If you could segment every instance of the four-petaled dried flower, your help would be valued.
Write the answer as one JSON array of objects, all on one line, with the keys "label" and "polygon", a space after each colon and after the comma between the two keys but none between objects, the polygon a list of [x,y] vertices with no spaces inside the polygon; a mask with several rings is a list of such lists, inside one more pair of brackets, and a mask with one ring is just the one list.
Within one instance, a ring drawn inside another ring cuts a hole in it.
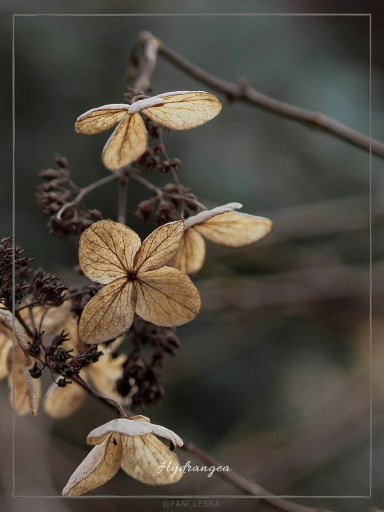
[{"label": "four-petaled dried flower", "polygon": [[124,104],[114,104],[106,105],[89,110],[77,118],[75,125],[76,132],[83,134],[91,135],[105,131],[118,124],[105,146],[102,153],[102,161],[107,169],[114,171],[138,159],[146,150],[148,143],[148,137],[146,128],[140,113],[144,114],[151,120],[164,127],[175,130],[183,130],[196,127],[214,118],[221,111],[221,102],[213,95],[203,91],[175,91],[136,101],[130,105]]},{"label": "four-petaled dried flower", "polygon": [[272,221],[267,218],[231,211],[242,206],[238,203],[231,203],[207,211],[203,211],[196,215],[188,218],[185,222],[185,231],[182,243],[172,263],[174,267],[188,274],[192,274],[198,271],[202,268],[205,257],[205,244],[204,237],[213,242],[229,247],[244,247],[253,243],[259,240],[269,233],[272,227]]},{"label": "four-petaled dried flower", "polygon": [[155,436],[159,436],[169,440],[172,446],[182,446],[183,442],[177,434],[162,426],[151,424],[148,418],[141,416],[136,416],[129,419],[115,419],[93,430],[87,437],[87,443],[95,446],[72,475],[62,492],[63,496],[79,496],[99,487],[108,481],[117,473],[120,468],[130,476],[148,485],[163,485],[175,483],[183,476],[182,472],[159,471],[159,467],[163,464],[178,467],[179,461],[176,455]]},{"label": "four-petaled dried flower", "polygon": [[192,320],[198,314],[200,307],[200,295],[188,276],[173,268],[164,266],[175,256],[181,243],[184,230],[184,222],[178,221],[166,224],[153,231],[142,243],[138,235],[131,229],[121,224],[107,220],[95,223],[83,233],[80,239],[79,258],[81,267],[85,275],[95,281],[106,285],[90,301],[84,309],[80,320],[79,331],[80,339],[88,343],[101,343],[115,338],[125,332],[132,324],[135,312],[144,319],[157,325],[169,327],[182,325]]}]

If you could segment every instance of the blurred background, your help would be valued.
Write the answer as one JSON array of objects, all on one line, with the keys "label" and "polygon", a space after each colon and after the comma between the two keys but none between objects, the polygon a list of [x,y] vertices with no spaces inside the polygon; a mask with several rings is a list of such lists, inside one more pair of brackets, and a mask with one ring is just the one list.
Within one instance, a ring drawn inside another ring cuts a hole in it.
[{"label": "blurred background", "polygon": [[[202,312],[195,321],[177,330],[183,344],[176,357],[167,359],[164,370],[165,400],[155,408],[141,412],[200,446],[216,459],[276,494],[329,497],[301,499],[302,504],[350,512],[384,506],[384,439],[382,349],[383,320],[383,207],[382,202],[384,161],[331,136],[241,103],[229,103],[218,94],[225,107],[216,119],[193,131],[165,133],[167,152],[181,161],[180,179],[209,207],[237,200],[245,212],[270,217],[275,225],[268,238],[248,248],[233,250],[208,243],[206,264],[194,280],[202,295]],[[384,141],[384,52],[380,38],[384,25],[384,11],[382,2],[349,2],[349,12],[374,12],[372,48],[372,121],[370,117],[370,21],[368,16],[325,16],[189,15],[195,13],[233,12],[234,6],[225,1],[165,2],[129,2],[116,1],[95,3],[91,12],[137,13],[130,16],[19,16],[15,18],[15,241],[43,268],[58,275],[66,284],[76,283],[77,237],[62,239],[48,233],[46,220],[36,203],[37,172],[52,166],[55,152],[68,158],[72,179],[82,187],[108,174],[99,157],[107,136],[83,137],[73,131],[74,120],[89,108],[121,101],[130,53],[141,30],[149,30],[171,48],[210,73],[233,83],[243,76],[258,91],[281,100],[325,114],[368,136],[371,124],[373,137]],[[68,478],[89,450],[84,441],[89,430],[113,417],[101,404],[88,399],[86,406],[70,419],[53,422],[42,413],[36,418],[15,418],[15,496],[59,496]],[[128,496],[165,495],[240,495],[240,490],[216,476],[186,475],[178,485],[155,489],[136,482],[121,472],[94,494]],[[152,94],[175,90],[208,90],[160,57],[152,78]],[[370,169],[372,165],[373,373],[373,499],[331,499],[335,496],[370,496]],[[28,502],[28,510],[73,511],[86,507],[93,511],[105,510],[105,500],[68,501],[37,498]],[[86,197],[85,207],[99,209],[106,218],[116,219],[117,184],[110,184]],[[308,1],[281,2],[243,2],[235,6],[238,12],[308,12]],[[153,226],[141,224],[133,215],[138,201],[149,195],[134,183],[128,194],[128,225],[145,237]],[[7,166],[1,196],[2,237],[11,230],[11,167]],[[221,500],[220,509],[271,510],[271,506],[246,500]],[[80,12],[73,1],[64,5],[34,1],[34,12]],[[0,427],[8,448],[12,425],[5,384],[1,387],[4,422]],[[340,12],[337,2],[312,1],[313,12]],[[133,502],[140,510],[159,511],[159,500]],[[9,485],[10,466],[4,467],[2,485],[5,501]],[[116,500],[108,507],[122,511],[128,503]],[[25,502],[20,498],[7,505],[17,511]],[[200,462],[181,451],[180,461]],[[28,4],[19,3],[19,13],[31,12]],[[10,39],[10,23],[0,37]],[[158,16],[154,13],[182,14]]]}]

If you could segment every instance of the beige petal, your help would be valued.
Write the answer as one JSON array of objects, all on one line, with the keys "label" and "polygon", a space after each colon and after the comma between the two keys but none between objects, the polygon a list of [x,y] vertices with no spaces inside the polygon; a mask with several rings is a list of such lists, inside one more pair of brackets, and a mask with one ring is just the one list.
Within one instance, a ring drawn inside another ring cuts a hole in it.
[{"label": "beige petal", "polygon": [[15,340],[20,347],[27,351],[29,348],[29,344],[30,340],[23,327],[19,321],[14,317],[11,311],[1,308],[0,309],[0,325],[1,331],[11,338],[13,333]]},{"label": "beige petal", "polygon": [[175,221],[161,226],[155,230],[145,239],[136,255],[134,264],[136,272],[143,272],[160,268],[167,264],[174,256],[178,250],[183,237],[184,229],[183,221]]},{"label": "beige petal", "polygon": [[112,171],[117,170],[129,164],[140,157],[146,150],[148,143],[147,131],[143,120],[140,115],[136,113],[137,114],[129,115],[121,121],[112,134],[104,147],[102,154],[102,160],[106,168]]},{"label": "beige petal", "polygon": [[201,224],[197,224],[193,227],[202,235],[213,242],[230,247],[241,247],[246,246],[259,240],[269,233],[272,227],[272,221],[266,218],[246,214],[238,212],[228,212],[210,219]]},{"label": "beige petal", "polygon": [[122,403],[124,399],[116,390],[116,382],[122,375],[122,366],[128,357],[122,354],[117,357],[113,358],[107,353],[104,353],[97,362],[89,366],[86,370],[96,390],[105,396],[113,399],[118,402]]},{"label": "beige petal", "polygon": [[198,291],[188,276],[182,273],[178,269],[168,267],[164,267],[158,270],[154,270],[138,274],[138,280],[134,282],[137,293],[136,313],[144,319],[157,325],[170,327],[182,325],[192,320],[198,314],[201,304],[200,297]]},{"label": "beige petal", "polygon": [[134,416],[128,419],[122,418],[112,420],[94,429],[88,434],[87,439],[88,444],[99,444],[106,436],[113,432],[115,432],[123,436],[139,436],[147,434],[154,434],[158,436],[166,438],[176,446],[182,446],[183,442],[179,436],[176,433],[169,429],[160,425],[152,424],[149,419],[143,416]]},{"label": "beige petal", "polygon": [[222,106],[219,100],[212,94],[202,91],[178,91],[161,94],[153,98],[160,98],[164,101],[164,106],[155,106],[143,110],[143,114],[162,126],[175,130],[183,130],[193,128],[205,123],[218,115],[221,110]]},{"label": "beige petal", "polygon": [[33,366],[32,359],[25,355],[21,348],[16,345],[13,352],[8,353],[8,365],[9,369],[8,380],[8,384],[10,388],[10,400],[11,404],[18,415],[32,414],[36,416],[41,396],[41,380],[32,378],[28,370]]},{"label": "beige petal", "polygon": [[8,358],[12,350],[12,338],[4,333],[5,332],[0,332],[0,380],[6,378],[8,374],[8,363],[7,365]]},{"label": "beige petal", "polygon": [[120,277],[124,277],[133,266],[134,257],[141,244],[139,236],[131,229],[121,224],[108,220],[101,220],[91,225],[80,237],[79,254],[79,263],[85,275],[91,279],[102,284],[106,284]]},{"label": "beige petal", "polygon": [[75,132],[82,134],[91,135],[103,132],[111,128],[121,121],[124,117],[128,115],[128,111],[129,105],[125,104],[113,104],[109,105],[106,105],[89,110],[77,118],[75,125]]},{"label": "beige petal", "polygon": [[54,382],[47,391],[44,400],[44,410],[49,417],[56,419],[61,419],[69,417],[77,411],[83,405],[86,395],[86,391],[80,386],[74,382],[68,384],[64,387],[60,387]]},{"label": "beige petal", "polygon": [[187,274],[193,274],[199,271],[203,265],[205,257],[205,243],[203,237],[193,228],[191,228],[185,231],[183,239],[179,249],[171,263],[174,267]]},{"label": "beige petal", "polygon": [[111,479],[118,471],[120,466],[122,455],[122,448],[120,436],[116,434],[110,434],[102,443],[94,447],[72,475],[62,492],[63,496],[79,496],[84,494],[99,487]]},{"label": "beige petal", "polygon": [[79,336],[81,340],[87,343],[102,343],[115,338],[127,330],[132,324],[134,313],[133,300],[134,302],[132,283],[125,278],[121,278],[116,280],[102,288],[87,304],[83,311],[79,325]]},{"label": "beige petal", "polygon": [[121,467],[128,475],[148,485],[163,485],[175,483],[181,479],[183,475],[182,471],[172,470],[180,467],[178,457],[163,443],[154,435],[135,436],[135,437],[122,436],[123,456],[122,455]]}]

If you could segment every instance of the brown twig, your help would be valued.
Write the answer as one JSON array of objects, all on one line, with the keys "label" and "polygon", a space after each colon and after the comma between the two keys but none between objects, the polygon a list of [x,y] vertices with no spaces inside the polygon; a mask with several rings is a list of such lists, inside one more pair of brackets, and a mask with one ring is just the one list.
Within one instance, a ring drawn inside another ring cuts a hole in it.
[{"label": "brown twig", "polygon": [[121,418],[128,418],[129,414],[127,414],[123,407],[119,403],[114,400],[99,393],[79,376],[73,376],[70,378],[84,389],[92,396],[97,399],[103,402],[104,404],[118,412]]},{"label": "brown twig", "polygon": [[[260,500],[267,502],[275,508],[281,510],[288,512],[316,512],[320,510],[311,507],[307,507],[273,495],[268,491],[258,484],[250,481],[235,472],[231,468],[231,472],[222,472],[218,473],[222,478],[230,482],[251,496],[260,496]],[[199,460],[208,465],[218,467],[222,465],[190,441],[186,441],[182,448],[199,459]]]},{"label": "brown twig", "polygon": [[117,218],[118,222],[125,225],[126,221],[126,215],[127,195],[127,191],[128,177],[125,173],[121,173],[119,177],[118,184],[118,214]]},{"label": "brown twig", "polygon": [[250,87],[245,79],[240,79],[236,84],[222,80],[205,71],[166,46],[163,42],[145,30],[139,36],[138,40],[144,49],[144,55],[151,54],[151,66],[142,66],[140,70],[142,81],[147,85],[154,68],[156,52],[168,61],[192,77],[211,88],[224,94],[231,101],[239,101],[289,119],[330,134],[353,145],[378,156],[384,159],[384,144],[360,133],[348,127],[321,113],[310,111],[265,95]]}]

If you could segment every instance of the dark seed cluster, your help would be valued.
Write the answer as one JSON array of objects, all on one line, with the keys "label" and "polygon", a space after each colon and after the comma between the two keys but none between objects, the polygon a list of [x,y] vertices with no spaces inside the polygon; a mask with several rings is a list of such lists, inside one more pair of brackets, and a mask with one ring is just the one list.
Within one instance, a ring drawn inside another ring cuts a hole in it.
[{"label": "dark seed cluster", "polygon": [[50,233],[55,233],[61,236],[65,236],[71,233],[76,235],[80,234],[92,224],[97,221],[103,219],[101,214],[97,209],[85,210],[81,209],[75,199],[80,190],[70,179],[70,174],[67,159],[56,154],[55,159],[58,169],[48,169],[40,172],[39,177],[44,181],[38,188],[37,201],[44,214],[49,217],[48,225]]},{"label": "dark seed cluster", "polygon": [[[163,361],[166,354],[174,356],[177,350],[180,346],[180,342],[173,329],[156,326],[136,316],[128,337],[133,345],[132,350],[123,366],[123,374],[116,384],[116,389],[122,396],[126,396],[131,393],[132,399],[132,408],[152,406],[164,397],[165,392],[161,380],[161,373]],[[148,362],[143,354],[144,347],[148,347],[152,353]]]}]

